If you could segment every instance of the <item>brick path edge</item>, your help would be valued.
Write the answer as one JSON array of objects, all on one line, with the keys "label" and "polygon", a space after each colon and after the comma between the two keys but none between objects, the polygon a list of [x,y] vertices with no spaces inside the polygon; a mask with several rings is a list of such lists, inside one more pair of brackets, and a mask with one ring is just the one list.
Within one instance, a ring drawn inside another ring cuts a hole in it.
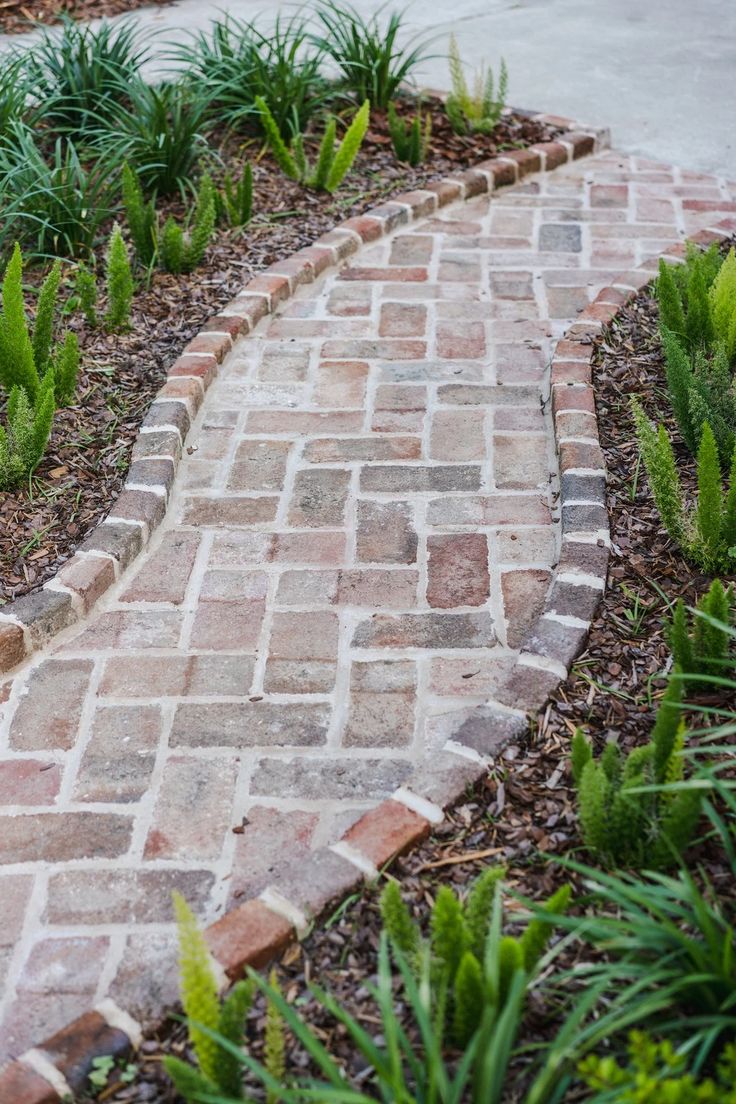
[{"label": "brick path edge", "polygon": [[566,129],[556,140],[509,152],[420,189],[403,193],[363,214],[344,221],[316,241],[259,273],[190,341],[173,364],[140,427],[126,482],[110,511],[51,580],[37,590],[0,608],[0,675],[10,672],[58,634],[86,617],[100,597],[137,558],[164,517],[187,433],[220,366],[236,339],[251,332],[261,320],[292,295],[299,285],[311,282],[328,268],[338,266],[367,242],[374,241],[445,206],[514,184],[530,173],[549,171],[609,146],[608,130],[585,127],[562,117],[540,114],[533,118]]},{"label": "brick path edge", "polygon": [[[224,988],[249,966],[264,967],[295,939],[304,937],[320,917],[418,842],[486,771],[493,758],[527,730],[530,714],[536,713],[563,678],[582,648],[605,583],[610,542],[605,502],[605,471],[598,436],[590,369],[591,339],[655,273],[651,265],[642,265],[603,290],[558,343],[552,361],[550,398],[560,467],[563,547],[542,615],[523,641],[518,662],[495,702],[440,716],[444,749],[393,794],[355,823],[340,841],[303,859],[260,895],[236,907],[205,930]],[[608,146],[608,131],[580,127],[560,117],[541,115],[540,119],[570,128],[555,141],[513,152],[394,199],[342,223],[312,244],[259,274],[193,338],[173,364],[141,427],[126,484],[107,518],[99,524],[76,553],[44,587],[0,610],[0,674],[10,670],[57,634],[87,615],[97,600],[142,551],[164,514],[187,432],[222,361],[237,337],[247,334],[294,290],[372,241],[439,208],[515,183],[531,172],[548,171]],[[0,1104],[56,1104],[83,1088],[94,1059],[101,1055],[122,1056],[139,1045],[143,1028],[109,998],[0,1070]],[[736,228],[736,220],[728,219],[690,239],[702,243],[726,239]],[[678,260],[685,250],[679,243],[663,255]],[[580,434],[580,414],[591,422]]]}]

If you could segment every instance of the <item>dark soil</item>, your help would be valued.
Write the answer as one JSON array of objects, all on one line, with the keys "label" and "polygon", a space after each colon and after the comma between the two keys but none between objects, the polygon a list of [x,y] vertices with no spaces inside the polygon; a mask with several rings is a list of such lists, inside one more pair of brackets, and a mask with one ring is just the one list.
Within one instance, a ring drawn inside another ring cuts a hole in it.
[{"label": "dark soil", "polygon": [[[395,161],[383,114],[376,112],[366,140],[350,175],[336,196],[308,191],[283,176],[256,139],[223,138],[212,169],[216,182],[228,169],[239,177],[244,160],[254,161],[254,219],[245,230],[219,229],[202,264],[192,275],[176,277],[156,270],[149,287],[141,287],[135,296],[130,333],[112,336],[86,326],[75,314],[68,323],[78,330],[83,358],[78,402],[57,415],[48,452],[27,487],[0,494],[0,606],[48,581],[105,514],[122,487],[137,429],[174,359],[210,316],[231,299],[250,278],[269,265],[310,243],[337,223],[397,193],[415,187],[493,156],[500,149],[519,148],[553,138],[559,131],[536,122],[518,111],[505,117],[490,138],[454,136],[439,102],[434,100],[432,145],[426,162],[415,169]],[[182,213],[179,199],[159,206],[162,218],[170,211]],[[40,273],[26,272],[28,282],[38,281]]]},{"label": "dark soil", "polygon": [[[657,311],[650,289],[644,289],[597,342],[595,376],[600,432],[606,457],[613,551],[608,590],[592,628],[587,649],[521,746],[509,748],[497,765],[425,844],[397,862],[392,869],[414,914],[425,922],[439,884],[450,884],[461,893],[487,864],[506,864],[510,889],[529,898],[544,899],[570,876],[545,856],[568,855],[580,849],[568,760],[570,736],[580,725],[598,742],[614,739],[627,748],[647,740],[670,658],[665,638],[667,604],[680,595],[692,602],[710,581],[686,565],[662,530],[644,477],[633,478],[637,460],[628,411],[629,395],[638,393],[652,416],[664,417],[676,438],[663,396],[663,365],[657,333]],[[347,903],[305,941],[285,953],[279,971],[282,988],[314,1027],[332,1054],[354,1070],[356,1060],[342,1030],[320,1009],[306,988],[311,981],[331,990],[367,1030],[375,1034],[378,1022],[364,985],[374,979],[380,926],[376,893],[368,891]],[[180,1104],[160,1066],[163,1053],[187,1054],[183,1025],[169,1019],[148,1037],[138,1058],[138,1072],[133,1085],[112,1087],[107,1098],[120,1104],[147,1100],[155,1104]],[[532,997],[523,1042],[532,1042],[550,1031],[546,1010]],[[724,884],[725,871],[706,843],[693,850],[693,865],[704,861],[714,882]],[[258,1057],[263,1030],[262,1006],[255,1007],[249,1026],[252,1053]],[[304,1054],[292,1043],[287,1063],[294,1072],[305,1068]],[[682,449],[682,471],[684,485],[693,488],[693,461]],[[700,696],[696,701],[722,707],[733,704],[716,695]],[[559,965],[571,967],[577,952],[571,948]],[[634,595],[639,595],[641,617],[632,621]],[[508,900],[509,916],[517,904]]]},{"label": "dark soil", "polygon": [[28,32],[41,25],[49,25],[57,23],[65,16],[84,21],[131,12],[145,6],[162,6],[171,0],[0,0],[0,33],[11,34]]}]

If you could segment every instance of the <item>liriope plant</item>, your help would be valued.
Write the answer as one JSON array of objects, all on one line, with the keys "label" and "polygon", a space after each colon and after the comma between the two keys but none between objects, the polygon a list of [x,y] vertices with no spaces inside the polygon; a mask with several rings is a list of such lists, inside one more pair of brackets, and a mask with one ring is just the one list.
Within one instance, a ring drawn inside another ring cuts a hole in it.
[{"label": "liriope plant", "polygon": [[297,134],[289,147],[284,140],[277,124],[265,100],[259,96],[255,100],[269,147],[278,165],[288,177],[312,189],[332,193],[339,187],[354,162],[368,128],[370,116],[370,103],[366,100],[356,113],[341,142],[336,147],[336,122],[334,118],[330,119],[323,135],[314,167],[309,164],[304,147],[304,140],[301,133]]}]

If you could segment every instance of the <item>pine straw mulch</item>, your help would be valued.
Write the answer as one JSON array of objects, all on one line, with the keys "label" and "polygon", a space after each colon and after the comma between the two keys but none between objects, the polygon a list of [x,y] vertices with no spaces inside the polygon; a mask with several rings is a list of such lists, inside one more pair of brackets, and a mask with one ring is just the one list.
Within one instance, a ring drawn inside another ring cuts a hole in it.
[{"label": "pine straw mulch", "polygon": [[172,0],[0,0],[0,34],[17,34],[29,32],[41,26],[58,24],[64,16],[78,20],[85,21],[132,12],[143,7],[164,6]]},{"label": "pine straw mulch", "polygon": [[[352,171],[335,197],[309,191],[285,178],[257,140],[221,136],[217,158],[209,166],[217,183],[228,169],[239,177],[245,159],[254,163],[254,219],[245,230],[218,229],[202,265],[191,275],[174,276],[156,270],[148,288],[141,287],[135,296],[130,333],[113,336],[87,326],[76,313],[68,322],[79,334],[82,357],[78,402],[72,407],[58,412],[47,452],[28,487],[0,494],[0,606],[35,589],[49,579],[104,516],[122,487],[137,429],[171,364],[208,318],[233,297],[249,279],[274,262],[307,245],[338,222],[392,196],[494,156],[501,149],[520,148],[556,137],[560,130],[540,124],[518,111],[505,116],[491,137],[464,138],[453,134],[439,100],[424,104],[432,111],[433,128],[430,152],[425,163],[415,169],[395,162],[384,114],[375,111],[367,138]],[[179,198],[160,204],[162,220],[168,213],[183,214]],[[26,271],[25,280],[37,283],[39,272]],[[103,258],[98,250],[98,271]]]},{"label": "pine straw mulch", "polygon": [[[595,376],[600,431],[608,468],[613,554],[607,593],[592,628],[588,647],[523,744],[508,749],[489,776],[470,793],[424,845],[398,861],[392,869],[413,912],[425,922],[439,884],[450,884],[461,892],[488,863],[505,863],[511,888],[526,897],[544,899],[570,874],[541,855],[568,855],[580,847],[568,764],[569,740],[576,727],[581,725],[598,743],[615,738],[626,749],[648,738],[669,657],[665,636],[667,605],[657,586],[670,602],[680,595],[692,602],[710,582],[687,565],[662,531],[645,479],[633,477],[637,459],[628,410],[629,395],[640,394],[650,415],[663,417],[675,436],[663,394],[663,365],[657,334],[656,307],[649,289],[643,290],[596,343]],[[330,990],[373,1035],[379,1026],[364,983],[374,980],[380,925],[376,891],[369,891],[348,902],[302,944],[287,951],[278,969],[283,989],[320,1035],[327,1048],[354,1074],[360,1067],[343,1031],[318,1006],[305,988],[311,980]],[[182,1023],[169,1019],[148,1036],[138,1057],[138,1073],[132,1086],[123,1086],[113,1078],[101,1097],[120,1104],[147,1100],[153,1104],[180,1104],[160,1065],[164,1053],[188,1054]],[[527,1044],[546,1037],[552,1028],[548,1013],[532,995],[522,1041]],[[711,845],[701,844],[691,852],[693,863],[704,863],[714,883],[730,893],[729,876]],[[248,1023],[252,1053],[259,1057],[264,1024],[262,1003],[257,1003]],[[305,1054],[292,1042],[287,1056],[289,1069],[305,1069]],[[559,968],[568,968],[589,949],[569,947],[558,960]],[[644,611],[640,623],[631,624],[632,595],[638,595]],[[682,452],[684,483],[692,491],[692,460]],[[724,698],[700,696],[697,701],[726,707]]]}]

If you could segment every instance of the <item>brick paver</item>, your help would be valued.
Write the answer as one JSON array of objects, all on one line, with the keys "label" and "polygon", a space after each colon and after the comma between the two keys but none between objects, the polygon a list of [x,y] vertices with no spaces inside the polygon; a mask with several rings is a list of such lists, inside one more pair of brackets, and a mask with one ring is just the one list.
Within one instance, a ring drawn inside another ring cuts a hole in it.
[{"label": "brick paver", "polygon": [[[509,677],[523,635],[540,611],[559,552],[558,483],[548,400],[550,352],[572,320],[618,275],[732,209],[732,197],[722,182],[608,152],[498,193],[452,206],[361,250],[350,264],[308,286],[233,348],[189,436],[166,520],[148,549],[85,622],[0,690],[0,942],[0,1063],[108,995],[142,1014],[171,997],[160,964],[173,956],[170,892],[177,887],[208,922],[269,885],[290,862],[341,837],[363,812],[389,796],[446,738],[443,716],[492,700]],[[601,468],[586,437],[586,411],[565,411],[562,397],[556,407],[578,472]],[[379,817],[360,846],[379,864],[392,848]],[[150,431],[153,464],[158,440],[174,432],[163,411],[160,427]],[[294,885],[294,900],[315,900],[321,889]],[[209,364],[207,334],[189,369]],[[335,854],[330,861],[351,886],[350,866]],[[268,291],[280,296],[284,280],[268,276]]]}]

